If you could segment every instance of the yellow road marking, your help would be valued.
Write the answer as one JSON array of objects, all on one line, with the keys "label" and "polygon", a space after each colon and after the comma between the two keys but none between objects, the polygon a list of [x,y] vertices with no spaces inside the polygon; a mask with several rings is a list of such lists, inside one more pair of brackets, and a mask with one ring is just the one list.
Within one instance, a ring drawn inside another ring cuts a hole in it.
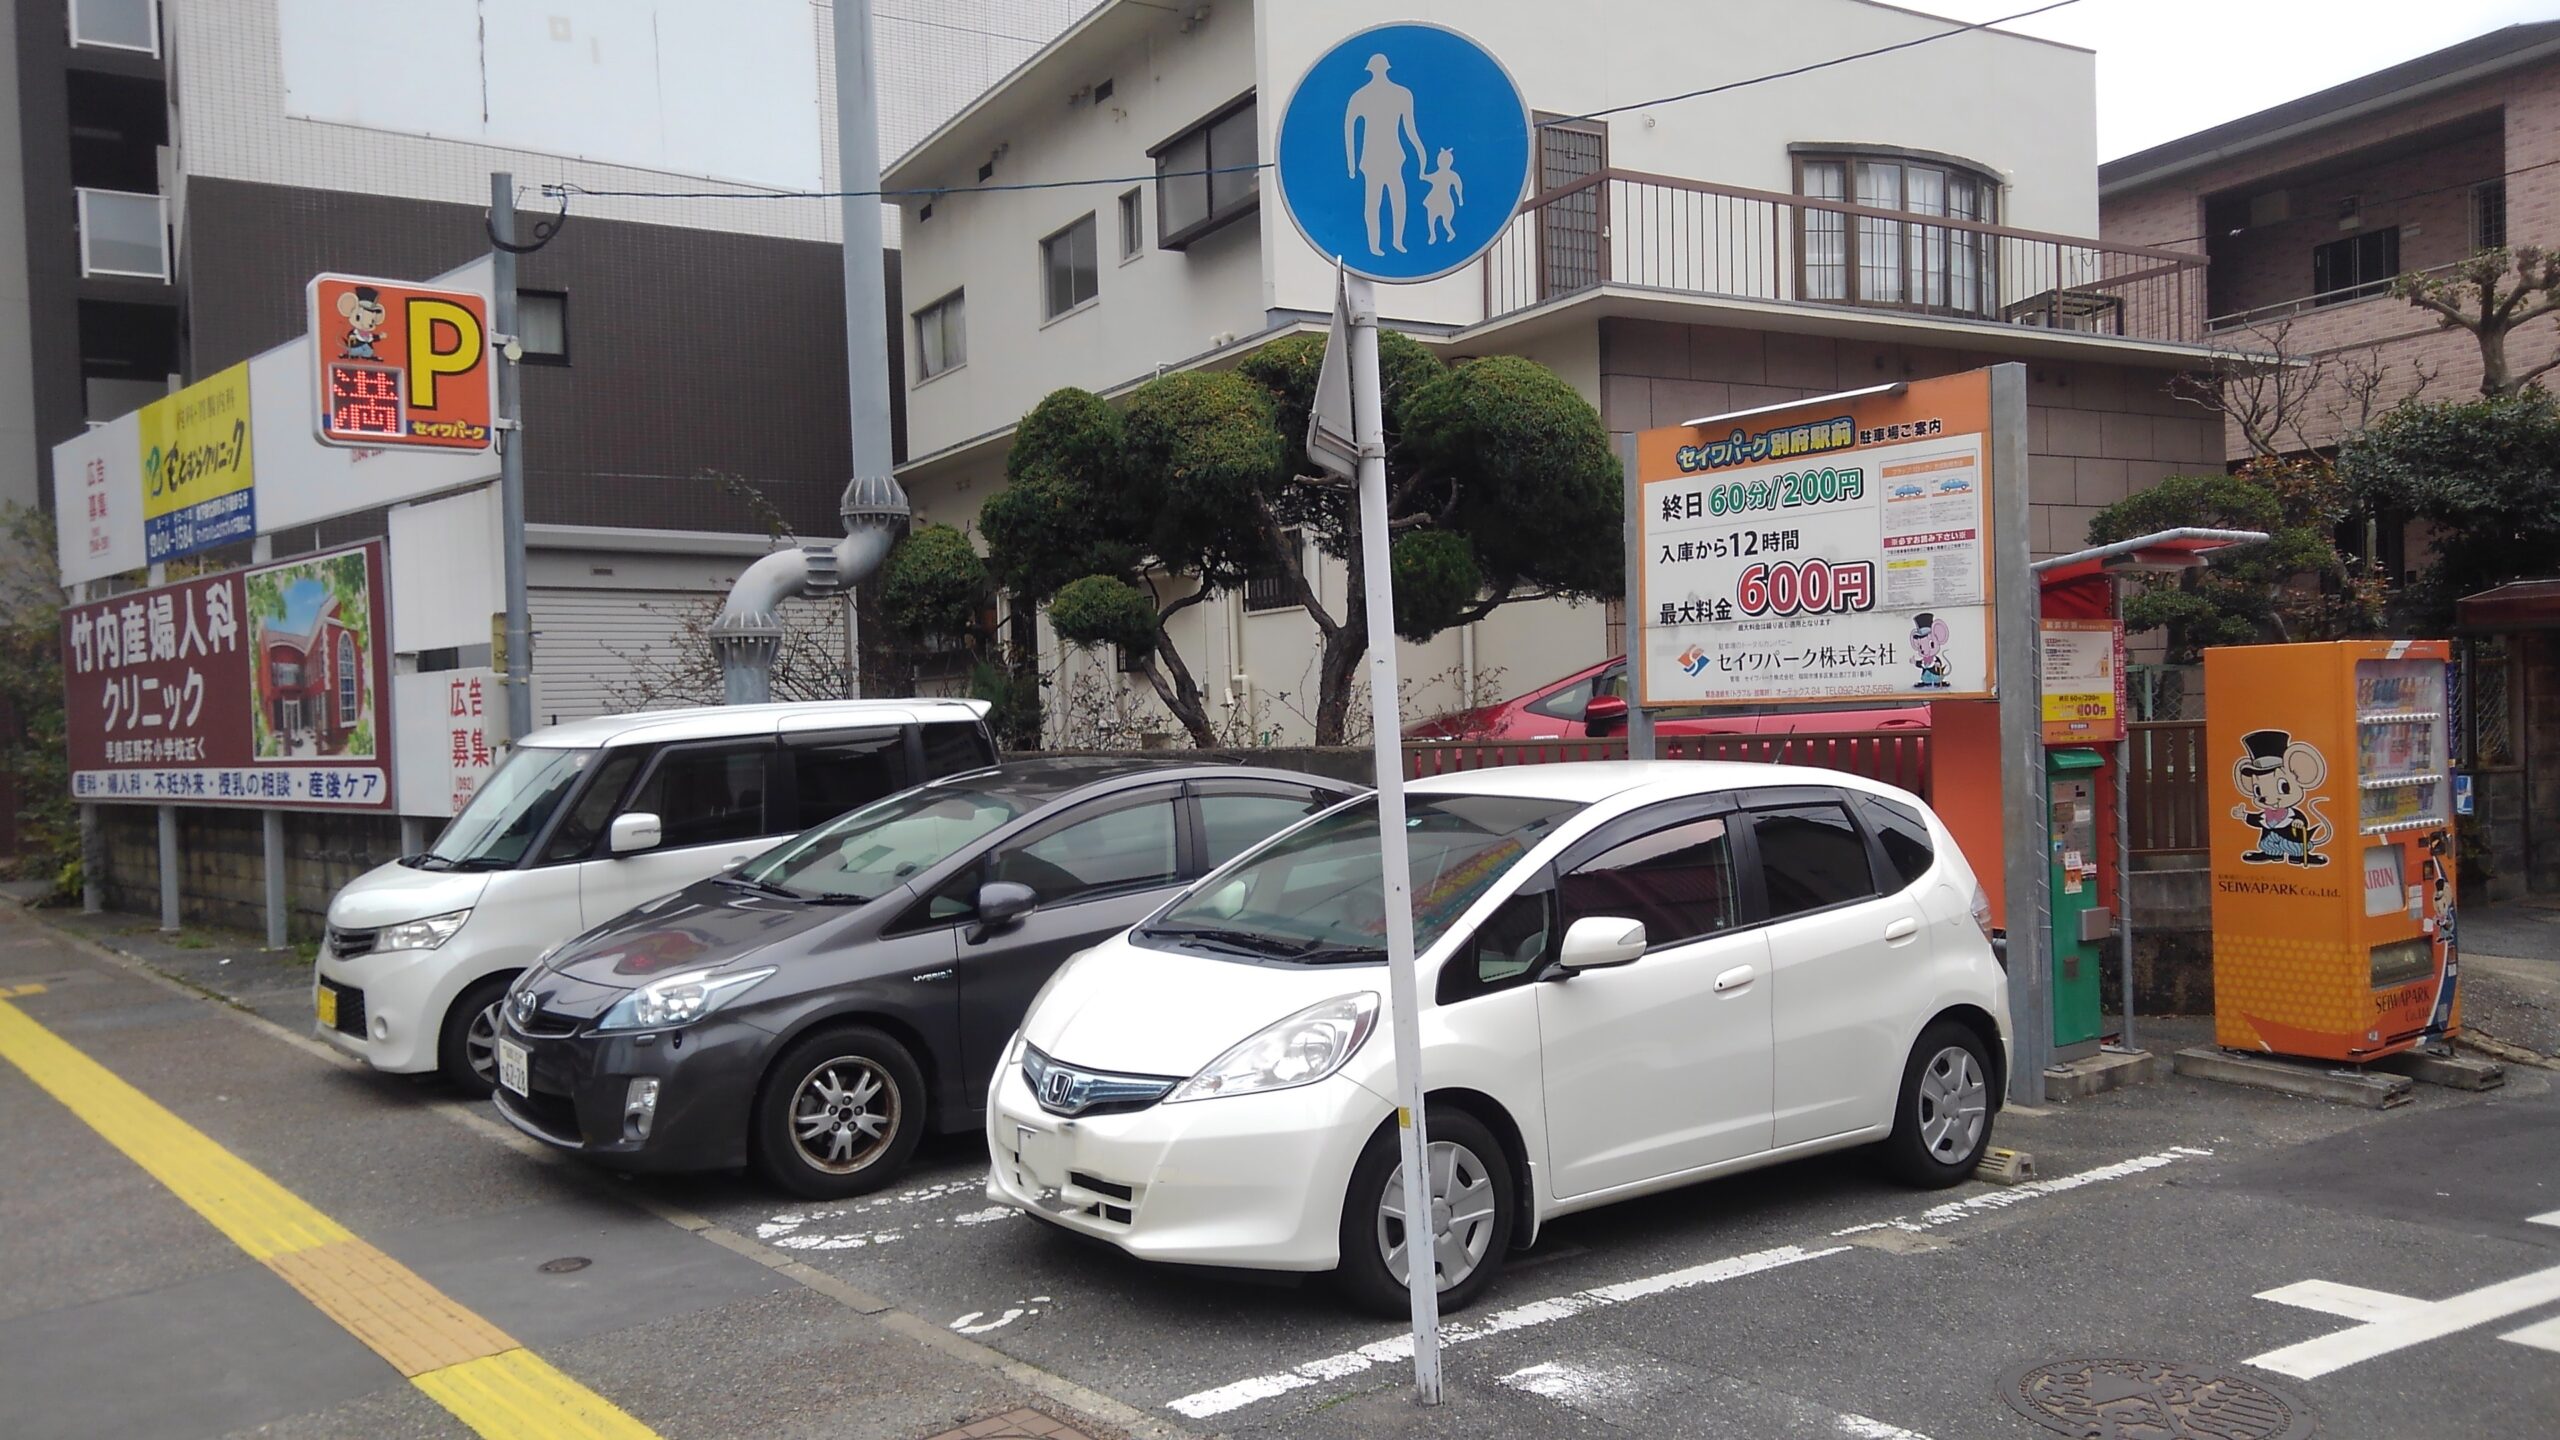
[{"label": "yellow road marking", "polygon": [[0,999],[14,998],[45,993],[47,987],[41,983],[30,982],[10,986],[0,987]]},{"label": "yellow road marking", "polygon": [[183,1120],[0,998],[0,1054],[239,1246],[457,1417],[491,1440],[652,1440],[655,1432],[557,1369]]}]

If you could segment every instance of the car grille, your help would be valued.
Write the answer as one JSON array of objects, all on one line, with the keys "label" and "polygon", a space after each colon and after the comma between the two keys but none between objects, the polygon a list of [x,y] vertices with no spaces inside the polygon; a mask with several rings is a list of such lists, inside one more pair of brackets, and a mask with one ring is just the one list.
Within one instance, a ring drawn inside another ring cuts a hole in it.
[{"label": "car grille", "polygon": [[1132,1112],[1150,1107],[1180,1083],[1180,1078],[1092,1071],[1058,1062],[1026,1043],[1021,1064],[1024,1082],[1041,1109],[1060,1116],[1087,1116]]},{"label": "car grille", "polygon": [[338,959],[351,958],[372,953],[378,942],[379,930],[342,930],[331,926],[327,932],[327,941],[331,954]]},{"label": "car grille", "polygon": [[530,1019],[517,1019],[510,1013],[509,1023],[516,1032],[530,1038],[556,1039],[573,1036],[581,1022],[574,1018],[562,1016],[547,1010],[538,1009]]},{"label": "car grille", "polygon": [[366,1033],[367,1021],[364,991],[323,979],[320,983],[336,995],[335,1028],[339,1033],[361,1037]]}]

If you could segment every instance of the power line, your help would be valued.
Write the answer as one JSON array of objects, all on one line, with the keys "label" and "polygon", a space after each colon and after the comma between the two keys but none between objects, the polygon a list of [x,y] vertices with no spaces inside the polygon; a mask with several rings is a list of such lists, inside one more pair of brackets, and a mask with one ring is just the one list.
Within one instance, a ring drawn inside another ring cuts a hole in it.
[{"label": "power line", "polygon": [[[1272,161],[1246,165],[1127,176],[1079,178],[1067,180],[847,191],[718,190],[702,191],[592,190],[565,182],[543,186],[546,195],[644,199],[816,199],[936,197],[985,192],[1030,191],[1141,183],[1153,180],[1257,171],[1272,168]],[[2036,7],[1873,48],[1686,92],[1540,121],[1532,128],[1544,128],[1707,97],[1904,50],[2051,12],[2081,2],[2077,0],[2051,0]]]}]

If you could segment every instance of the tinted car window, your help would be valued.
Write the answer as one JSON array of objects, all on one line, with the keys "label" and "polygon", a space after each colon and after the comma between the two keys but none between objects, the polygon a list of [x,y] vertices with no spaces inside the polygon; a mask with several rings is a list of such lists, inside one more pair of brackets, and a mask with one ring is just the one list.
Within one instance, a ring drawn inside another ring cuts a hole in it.
[{"label": "tinted car window", "polygon": [[1115,802],[1105,811],[1083,810],[1060,826],[1007,849],[995,856],[989,879],[1027,884],[1046,907],[1102,892],[1171,883],[1178,877],[1175,802],[1171,792],[1155,792],[1140,800]]},{"label": "tinted car window", "polygon": [[1862,796],[1859,802],[1868,825],[1877,837],[1897,888],[1916,883],[1934,862],[1934,845],[1923,816],[1910,807],[1884,797]]},{"label": "tinted car window", "polygon": [[1632,839],[1598,855],[1563,878],[1560,888],[1566,923],[1592,916],[1624,917],[1645,923],[1648,946],[1657,948],[1707,936],[1735,925],[1739,917],[1738,888],[1728,818],[1719,816],[1674,826]]},{"label": "tinted car window", "polygon": [[1778,807],[1755,811],[1752,818],[1771,920],[1868,897],[1876,892],[1863,839],[1841,805],[1824,803]]},{"label": "tinted car window", "polygon": [[1580,721],[1594,692],[1593,681],[1585,679],[1532,702],[1523,707],[1530,713],[1556,719]]},{"label": "tinted car window", "polygon": [[983,727],[971,722],[931,722],[920,726],[925,780],[987,767],[995,763],[994,749]]},{"label": "tinted car window", "polygon": [[625,811],[659,815],[665,849],[704,845],[755,837],[765,832],[764,795],[769,741],[666,750]]},{"label": "tinted car window", "polygon": [[1336,797],[1307,787],[1209,790],[1196,797],[1206,845],[1205,868],[1215,869],[1276,833],[1330,805]]},{"label": "tinted car window", "polygon": [[561,820],[541,855],[545,862],[576,861],[591,856],[634,772],[649,752],[646,747],[622,747],[607,752],[582,794]]},{"label": "tinted car window", "polygon": [[1437,997],[1440,1004],[1447,1004],[1503,989],[1531,974],[1547,955],[1556,938],[1553,896],[1544,890],[1514,895],[1478,928],[1464,949],[1442,968]]},{"label": "tinted car window", "polygon": [[896,727],[835,733],[792,742],[795,764],[794,829],[807,829],[906,787],[903,732]]}]

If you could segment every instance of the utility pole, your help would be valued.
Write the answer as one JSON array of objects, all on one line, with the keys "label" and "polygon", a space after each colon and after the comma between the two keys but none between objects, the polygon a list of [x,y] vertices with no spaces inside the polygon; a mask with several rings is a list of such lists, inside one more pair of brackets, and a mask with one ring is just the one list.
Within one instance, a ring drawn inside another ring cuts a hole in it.
[{"label": "utility pole", "polygon": [[519,369],[506,353],[518,332],[517,256],[510,248],[515,242],[514,182],[510,172],[492,172],[489,226],[492,237],[494,329],[498,337],[491,361],[497,365],[497,419],[502,515],[505,600],[505,690],[510,741],[520,744],[533,728],[532,665],[526,571],[526,515]]}]

